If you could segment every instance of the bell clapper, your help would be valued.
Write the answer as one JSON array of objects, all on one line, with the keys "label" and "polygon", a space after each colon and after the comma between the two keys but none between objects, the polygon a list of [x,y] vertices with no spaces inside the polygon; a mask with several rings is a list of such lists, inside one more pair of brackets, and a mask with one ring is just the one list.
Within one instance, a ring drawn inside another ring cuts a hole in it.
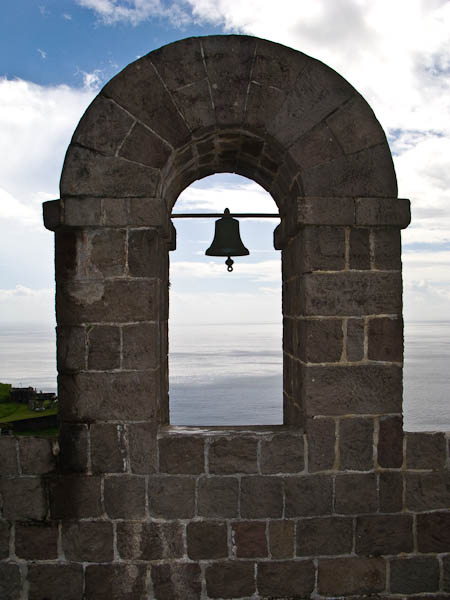
[{"label": "bell clapper", "polygon": [[229,255],[227,259],[225,262],[225,263],[227,266],[227,270],[228,272],[232,272],[233,270],[233,266],[234,262]]}]

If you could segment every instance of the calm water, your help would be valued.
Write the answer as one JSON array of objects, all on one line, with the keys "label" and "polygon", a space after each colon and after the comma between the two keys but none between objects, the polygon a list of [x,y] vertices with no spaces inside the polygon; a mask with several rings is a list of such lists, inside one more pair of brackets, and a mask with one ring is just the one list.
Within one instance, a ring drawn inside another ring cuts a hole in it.
[{"label": "calm water", "polygon": [[[281,422],[282,357],[279,324],[227,325],[178,326],[171,334],[170,374],[171,417],[173,424],[275,424]],[[450,322],[408,322],[405,327],[404,403],[405,426],[407,430],[437,430],[450,431]],[[0,381],[24,386],[31,385],[43,391],[56,391],[55,334],[50,327],[22,325],[18,326],[0,326]]]}]

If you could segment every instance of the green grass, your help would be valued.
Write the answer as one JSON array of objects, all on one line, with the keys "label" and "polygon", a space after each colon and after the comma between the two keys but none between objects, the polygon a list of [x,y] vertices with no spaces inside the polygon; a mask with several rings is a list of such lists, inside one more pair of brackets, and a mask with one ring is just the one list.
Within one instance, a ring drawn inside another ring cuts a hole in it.
[{"label": "green grass", "polygon": [[33,431],[34,430],[15,431],[14,434],[16,436],[27,436],[40,437],[49,438],[58,437],[59,433],[59,429],[55,427],[56,428],[49,428],[41,430]]},{"label": "green grass", "polygon": [[11,384],[1,383],[0,384],[0,403],[6,402],[9,398],[11,386]]},{"label": "green grass", "polygon": [[7,423],[19,420],[39,418],[45,416],[55,415],[59,412],[57,406],[49,410],[41,411],[30,411],[27,405],[22,403],[4,403],[6,402],[0,404],[0,423]]}]

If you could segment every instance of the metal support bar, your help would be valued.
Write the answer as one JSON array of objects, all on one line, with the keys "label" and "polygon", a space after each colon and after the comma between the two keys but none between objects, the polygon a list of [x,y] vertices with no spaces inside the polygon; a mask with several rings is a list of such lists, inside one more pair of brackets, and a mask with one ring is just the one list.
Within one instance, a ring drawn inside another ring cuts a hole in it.
[{"label": "metal support bar", "polygon": [[[170,218],[219,218],[224,217],[224,213],[173,213]],[[282,218],[278,213],[230,213],[229,217],[244,218]]]}]

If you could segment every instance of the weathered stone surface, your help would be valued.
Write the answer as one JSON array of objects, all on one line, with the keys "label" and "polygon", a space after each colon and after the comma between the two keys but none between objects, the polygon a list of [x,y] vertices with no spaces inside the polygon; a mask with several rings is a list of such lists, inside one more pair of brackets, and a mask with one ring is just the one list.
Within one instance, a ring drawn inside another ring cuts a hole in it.
[{"label": "weathered stone surface", "polygon": [[347,343],[346,352],[348,361],[361,361],[364,357],[364,321],[361,319],[348,319],[347,324]]},{"label": "weathered stone surface", "polygon": [[341,319],[321,319],[305,320],[301,319],[297,321],[297,343],[296,354],[302,361],[316,363],[339,362],[341,358],[343,350],[343,324]]},{"label": "weathered stone surface", "polygon": [[413,519],[411,515],[403,515],[376,515],[358,516],[356,522],[356,553],[367,556],[371,555],[394,554],[413,552]]},{"label": "weathered stone surface", "polygon": [[62,546],[65,557],[70,561],[89,562],[107,562],[112,561],[114,557],[113,546],[113,534],[112,523],[97,521],[80,521],[82,522],[64,523],[62,531]]},{"label": "weathered stone surface", "polygon": [[266,530],[266,522],[262,521],[239,521],[232,524],[232,544],[235,550],[237,558],[248,558],[267,557],[268,553]]},{"label": "weathered stone surface", "polygon": [[103,510],[101,498],[101,481],[100,477],[92,476],[63,476],[50,482],[49,489],[51,517],[57,519],[97,518],[103,516]]},{"label": "weathered stone surface", "polygon": [[204,472],[204,440],[200,437],[189,437],[183,436],[170,436],[164,437],[159,440],[159,453],[160,473],[183,474],[198,474]]},{"label": "weathered stone surface", "polygon": [[138,564],[109,564],[107,565],[92,565],[87,567],[85,576],[86,580],[85,588],[86,600],[144,600],[148,597],[146,581],[147,569],[146,565]]},{"label": "weathered stone surface", "polygon": [[206,127],[214,126],[215,120],[214,108],[210,96],[209,82],[205,79],[191,85],[178,89],[172,93],[172,98],[180,111],[187,125],[194,134],[199,129]]},{"label": "weathered stone surface", "polygon": [[307,424],[308,456],[308,468],[309,472],[313,472],[325,470],[333,468],[335,460],[335,420],[326,418],[314,418],[308,420]]},{"label": "weathered stone surface", "polygon": [[374,414],[382,414],[388,412],[400,412],[402,403],[402,372],[399,366],[373,365],[356,365],[354,366],[303,366],[302,371],[302,382],[304,407],[308,416],[325,415]]},{"label": "weathered stone surface", "polygon": [[83,424],[62,423],[60,427],[59,444],[60,448],[59,463],[61,470],[65,472],[86,472],[88,465],[88,437],[89,435],[88,426]]},{"label": "weathered stone surface", "polygon": [[121,355],[121,337],[120,328],[116,326],[103,325],[97,326],[87,327],[88,353],[88,369],[101,371],[118,369],[120,367]]},{"label": "weathered stone surface", "polygon": [[155,168],[162,168],[167,161],[172,151],[171,146],[164,141],[150,130],[137,122],[119,150],[119,156],[131,161],[149,166]]},{"label": "weathered stone surface", "polygon": [[450,590],[450,555],[448,555],[443,557],[442,561],[443,567],[443,590],[447,591],[448,593]]},{"label": "weathered stone surface", "polygon": [[373,452],[374,450],[374,443],[373,434],[374,430],[373,419],[355,418],[341,419],[339,429],[340,465],[340,470],[349,470],[366,471],[371,470],[374,466]]},{"label": "weathered stone surface", "polygon": [[204,79],[206,74],[202,58],[201,45],[201,40],[198,38],[189,38],[184,40],[182,44],[178,43],[170,44],[162,47],[152,52],[149,58],[167,87],[171,91],[177,90],[195,82]]},{"label": "weathered stone surface", "polygon": [[108,424],[103,423],[101,424],[91,424],[90,431],[91,467],[93,473],[119,473],[126,471],[127,461],[127,449],[125,429],[124,425]]},{"label": "weathered stone surface", "polygon": [[242,518],[266,518],[264,517],[278,518],[282,516],[283,506],[282,479],[278,477],[264,476],[254,476],[250,477],[243,477],[241,480],[241,488],[240,509]]},{"label": "weathered stone surface", "polygon": [[349,257],[350,265],[350,269],[361,270],[370,269],[370,252],[369,229],[365,228],[355,228],[350,231],[350,253]]},{"label": "weathered stone surface", "polygon": [[5,521],[0,521],[0,560],[9,557],[9,547],[10,527],[9,523]]},{"label": "weathered stone surface", "polygon": [[296,473],[304,470],[304,443],[303,436],[285,434],[275,435],[269,440],[261,442],[261,469],[262,473]]},{"label": "weathered stone surface", "polygon": [[15,438],[11,436],[0,437],[0,454],[1,458],[0,465],[0,474],[8,476],[9,475],[16,475],[18,471],[17,451],[16,444],[17,443]]},{"label": "weathered stone surface", "polygon": [[403,462],[403,429],[401,416],[388,416],[380,418],[379,429],[379,437],[377,453],[377,459],[380,466],[386,468],[398,468],[402,466]]},{"label": "weathered stone surface", "polygon": [[139,372],[89,373],[82,373],[75,375],[60,375],[58,379],[60,397],[63,401],[60,410],[61,418],[64,420],[93,422],[107,419],[124,421],[142,419],[153,420],[156,415],[157,373],[153,371],[141,371]]},{"label": "weathered stone surface", "polygon": [[387,193],[384,198],[380,197],[373,197],[357,198],[355,203],[356,213],[356,225],[386,226],[387,225],[405,228],[409,225],[411,217],[410,208],[410,201],[406,199],[397,199],[394,193],[390,199]]},{"label": "weathered stone surface", "polygon": [[151,575],[153,586],[155,600],[177,600],[182,598],[188,600],[199,600],[201,596],[201,577],[200,566],[196,563],[190,563],[186,564],[181,563],[153,564],[151,568]]},{"label": "weathered stone surface", "polygon": [[[70,198],[64,198],[62,208],[64,225],[71,227],[87,227],[96,226],[98,227],[102,225],[102,199],[97,197]],[[80,235],[79,231],[57,231],[55,237],[57,241],[55,258],[57,262],[56,274],[61,274],[61,270],[58,269],[58,261],[61,261],[61,266],[65,265],[66,276],[71,272],[76,273],[75,269],[77,265],[75,259],[77,255],[73,252],[77,240]],[[70,250],[69,256],[59,255],[62,248]]]},{"label": "weathered stone surface", "polygon": [[82,231],[77,239],[77,266],[76,277],[79,279],[102,279],[108,277],[119,277],[124,275],[126,262],[126,233],[124,229],[108,229],[103,228],[87,231]]},{"label": "weathered stone surface", "polygon": [[435,592],[439,591],[439,580],[440,574],[439,563],[436,557],[415,557],[390,560],[390,588],[393,593],[413,594],[423,592]]},{"label": "weathered stone surface", "polygon": [[401,239],[400,230],[397,228],[377,228],[372,231],[373,239],[374,263],[376,269],[397,270],[401,270]]},{"label": "weathered stone surface", "polygon": [[199,516],[221,518],[230,517],[232,518],[237,516],[238,507],[239,483],[237,478],[227,477],[216,477],[201,477],[198,481],[198,504],[197,508]]},{"label": "weathered stone surface", "polygon": [[406,465],[408,469],[425,469],[440,470],[444,468],[446,457],[446,441],[444,433],[433,433],[415,432],[407,434],[406,457]]},{"label": "weathered stone surface", "polygon": [[317,271],[339,271],[345,268],[345,233],[343,227],[329,226],[304,226],[299,238],[301,246],[300,254],[295,259],[300,262],[302,271],[307,273]]},{"label": "weathered stone surface", "polygon": [[177,558],[181,558],[184,553],[183,528],[182,524],[178,522],[130,522],[122,521],[117,524],[117,547],[119,554],[122,559],[133,560],[155,560]]},{"label": "weathered stone surface", "polygon": [[158,277],[162,275],[165,262],[163,257],[167,252],[167,248],[163,246],[159,231],[155,228],[143,229],[130,230],[128,240],[128,265],[130,277]]},{"label": "weathered stone surface", "polygon": [[385,590],[385,574],[386,568],[385,561],[380,558],[340,558],[336,559],[319,560],[318,578],[318,589],[320,594],[330,595],[372,594]]},{"label": "weathered stone surface", "polygon": [[20,600],[22,596],[21,591],[22,587],[19,567],[17,564],[9,563],[0,563],[0,598],[5,598],[5,600]]},{"label": "weathered stone surface", "polygon": [[269,523],[269,541],[270,553],[273,559],[291,558],[293,557],[294,549],[294,521],[290,520],[271,520]]},{"label": "weathered stone surface", "polygon": [[144,477],[137,475],[118,475],[116,476],[106,477],[104,483],[104,500],[106,512],[110,518],[135,519],[143,518],[145,516],[146,496],[146,485]]},{"label": "weathered stone surface", "polygon": [[44,519],[47,513],[48,508],[46,498],[41,479],[37,477],[28,477],[26,478],[4,479],[0,481],[0,493],[3,499],[3,517],[12,520],[34,520],[39,521]]},{"label": "weathered stone surface", "polygon": [[225,522],[209,521],[202,521],[198,522],[194,521],[187,525],[186,531],[187,541],[187,554],[191,560],[226,558],[228,554],[227,533],[227,525]]},{"label": "weathered stone surface", "polygon": [[209,448],[209,472],[219,474],[252,473],[257,473],[256,455],[257,449],[257,440],[253,438],[239,437],[234,437],[231,439],[223,437],[213,440]]},{"label": "weathered stone surface", "polygon": [[399,512],[402,510],[403,502],[403,478],[402,473],[396,472],[381,472],[379,475],[379,490],[380,512]]},{"label": "weathered stone surface", "polygon": [[328,198],[324,197],[300,197],[297,201],[297,219],[299,224],[320,225],[353,225],[354,221],[354,202],[353,198],[332,197]]},{"label": "weathered stone surface", "polygon": [[159,328],[157,323],[142,323],[138,325],[126,325],[122,327],[122,367],[125,369],[152,369],[158,366],[159,356]]},{"label": "weathered stone surface", "polygon": [[287,517],[323,515],[331,512],[332,506],[332,481],[331,477],[324,475],[309,475],[311,476],[290,477],[285,479],[285,512]]},{"label": "weathered stone surface", "polygon": [[337,475],[335,483],[335,510],[337,513],[348,514],[369,513],[377,511],[377,484],[375,472],[364,474],[349,474]]},{"label": "weathered stone surface", "polygon": [[152,476],[149,481],[149,489],[148,487],[150,514],[153,517],[157,517],[169,519],[191,518],[194,516],[195,498],[195,481],[193,477],[173,476]]},{"label": "weathered stone surface", "polygon": [[[326,123],[322,122],[303,134],[289,149],[289,153],[292,158],[305,169],[329,162],[334,159],[340,157],[343,153],[332,132]],[[352,214],[350,223],[355,218]],[[318,224],[328,224],[326,221]]]},{"label": "weathered stone surface", "polygon": [[406,481],[406,506],[409,510],[416,511],[423,511],[437,509],[448,509],[450,506],[450,471],[432,473],[406,473],[405,477]]},{"label": "weathered stone surface", "polygon": [[129,458],[132,472],[138,474],[146,474],[156,472],[157,464],[157,432],[155,423],[140,423],[127,425],[127,431],[129,454]]},{"label": "weathered stone surface", "polygon": [[74,372],[86,369],[86,340],[84,327],[57,327],[57,365],[59,373],[67,373]]},{"label": "weathered stone surface", "polygon": [[281,561],[279,562],[267,562],[258,564],[258,571],[257,580],[259,592],[265,597],[301,597],[311,593],[314,587],[315,577],[315,569],[312,561]]},{"label": "weathered stone surface", "polygon": [[323,518],[302,519],[297,522],[297,537],[296,552],[297,556],[320,556],[346,554],[351,553],[353,544],[353,524],[351,518],[339,517],[327,517]]},{"label": "weathered stone surface", "polygon": [[205,575],[206,581],[206,587],[208,596],[214,598],[238,598],[250,596],[255,592],[254,564],[248,561],[242,562],[238,561],[215,562],[207,566]]},{"label": "weathered stone surface", "polygon": [[28,581],[29,579],[29,592],[28,596],[29,600],[62,600],[79,600],[83,594],[83,569],[82,565],[76,564],[31,564],[29,568]]},{"label": "weathered stone surface", "polygon": [[57,548],[58,536],[58,529],[57,524],[53,523],[31,524],[33,523],[17,523],[15,530],[15,552],[16,556],[22,559],[35,560],[47,560],[56,559],[58,552]]},{"label": "weathered stone surface", "polygon": [[394,272],[364,271],[366,272],[344,271],[336,273],[309,273],[303,275],[302,314],[309,316],[358,316],[370,314],[400,314],[402,293],[400,273]]},{"label": "weathered stone surface", "polygon": [[450,512],[435,512],[428,514],[421,514],[417,515],[417,528],[418,548],[419,552],[425,553],[430,552],[436,553],[443,552],[448,552],[449,548],[450,530]]},{"label": "weathered stone surface", "polygon": [[387,361],[394,362],[401,362],[403,359],[403,323],[402,319],[383,318],[369,319],[368,338],[368,356],[369,360]]}]

